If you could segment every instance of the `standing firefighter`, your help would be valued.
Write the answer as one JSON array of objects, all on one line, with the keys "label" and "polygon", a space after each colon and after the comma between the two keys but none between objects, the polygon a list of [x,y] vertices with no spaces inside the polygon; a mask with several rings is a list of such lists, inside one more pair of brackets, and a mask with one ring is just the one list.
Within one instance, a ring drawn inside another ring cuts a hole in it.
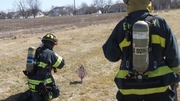
[{"label": "standing firefighter", "polygon": [[[60,91],[56,84],[52,75],[51,70],[54,70],[55,73],[57,68],[60,69],[65,65],[64,59],[61,57],[56,53],[53,50],[54,45],[57,45],[57,37],[52,34],[47,34],[41,39],[42,43],[34,52],[35,54],[33,58],[33,47],[30,47],[28,50],[28,54],[26,70],[22,72],[28,77],[28,85],[30,90],[27,91],[19,97],[18,101],[26,101],[29,99],[33,99],[33,101],[49,101],[53,98],[55,98],[59,96],[60,95]],[[30,64],[33,63],[34,65]],[[32,62],[33,61],[35,62]]]},{"label": "standing firefighter", "polygon": [[162,18],[150,14],[151,10],[153,12],[151,0],[124,0],[125,4],[127,4],[127,10],[128,16],[121,20],[116,26],[106,42],[103,46],[103,51],[105,56],[108,60],[112,62],[116,62],[122,60],[119,71],[116,76],[114,80],[119,90],[118,91],[116,97],[118,101],[175,101],[175,93],[172,86],[176,84],[180,81],[179,79],[180,75],[180,70],[179,63],[180,65],[180,60],[177,41],[166,21]]}]

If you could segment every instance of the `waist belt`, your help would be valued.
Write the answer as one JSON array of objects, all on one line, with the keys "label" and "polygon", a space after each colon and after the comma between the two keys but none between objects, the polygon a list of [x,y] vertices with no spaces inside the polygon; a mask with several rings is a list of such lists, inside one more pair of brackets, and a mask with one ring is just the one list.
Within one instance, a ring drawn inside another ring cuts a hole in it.
[{"label": "waist belt", "polygon": [[144,79],[140,82],[134,79],[122,79],[122,86],[120,88],[122,87],[124,89],[130,89],[134,88],[138,89],[147,88],[159,87],[163,86],[163,82],[164,82],[162,78],[158,77],[159,78],[154,78]]},{"label": "waist belt", "polygon": [[[151,71],[157,68],[157,67],[164,66],[166,65],[164,60],[160,62],[154,61],[149,62],[148,72],[149,71]],[[126,69],[130,70],[134,70],[132,69],[133,65],[131,61],[123,61],[121,64],[121,66],[122,68],[128,70]]]},{"label": "waist belt", "polygon": [[164,83],[162,82],[165,82],[161,79],[160,81],[158,78],[153,78],[146,80],[141,81],[143,82],[138,82],[137,80],[131,79],[121,79],[115,78],[115,82],[118,87],[120,91],[123,95],[129,95],[133,94],[138,95],[142,95],[151,94],[164,92],[168,87],[169,86],[164,85]]}]

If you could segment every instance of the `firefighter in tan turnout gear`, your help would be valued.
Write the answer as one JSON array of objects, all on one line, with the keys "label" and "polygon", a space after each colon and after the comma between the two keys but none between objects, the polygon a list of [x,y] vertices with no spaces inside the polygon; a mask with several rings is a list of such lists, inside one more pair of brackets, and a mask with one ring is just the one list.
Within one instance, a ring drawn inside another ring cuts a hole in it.
[{"label": "firefighter in tan turnout gear", "polygon": [[166,21],[162,18],[151,14],[153,10],[152,5],[152,0],[124,0],[124,2],[127,6],[127,11],[128,15],[118,23],[105,43],[102,48],[105,56],[108,60],[112,62],[116,62],[120,60],[122,61],[118,72],[114,80],[119,90],[118,91],[116,97],[118,101],[177,101],[176,90],[175,86],[180,80],[180,66],[179,68],[180,60],[178,46],[177,41],[172,31]]},{"label": "firefighter in tan turnout gear", "polygon": [[[60,94],[60,90],[56,84],[52,75],[51,70],[54,70],[54,72],[57,72],[56,69],[62,69],[65,64],[64,59],[56,53],[53,50],[54,45],[57,45],[58,40],[57,39],[53,34],[49,33],[42,38],[42,44],[36,49],[35,49],[32,47],[29,48],[28,51],[27,63],[26,70],[22,72],[28,77],[28,82],[29,90],[27,91],[18,98],[18,101],[28,101],[28,99],[32,99],[34,101],[49,101],[54,98],[58,97]],[[32,51],[35,50],[35,52]]]}]

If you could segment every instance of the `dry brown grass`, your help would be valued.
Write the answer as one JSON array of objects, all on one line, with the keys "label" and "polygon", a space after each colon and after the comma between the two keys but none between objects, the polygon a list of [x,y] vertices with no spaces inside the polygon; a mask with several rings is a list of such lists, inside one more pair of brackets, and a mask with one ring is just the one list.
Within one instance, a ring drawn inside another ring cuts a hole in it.
[{"label": "dry brown grass", "polygon": [[[106,40],[114,27],[120,19],[121,17],[118,18],[115,14],[114,16],[114,20],[109,20],[105,19],[100,20],[101,22],[96,23],[96,20],[90,20],[90,22],[83,20],[81,23],[82,26],[84,22],[88,26],[84,27],[75,27],[79,25],[77,24],[71,25],[74,27],[69,27],[65,29],[58,29],[53,33],[58,37],[59,41],[59,45],[54,49],[60,56],[64,57],[66,62],[66,66],[55,74],[53,74],[57,83],[61,89],[61,96],[52,101],[115,101],[115,96],[117,89],[113,81],[114,77],[117,73],[120,62],[115,63],[111,63],[104,58],[103,53],[101,48],[103,44]],[[26,36],[22,38],[12,39],[0,40],[0,46],[1,44],[0,51],[0,86],[1,84],[0,91],[0,100],[7,101],[15,101],[14,99],[18,96],[18,94],[24,91],[28,88],[26,84],[26,78],[21,71],[25,69],[26,56],[27,54],[27,47],[32,46],[38,47],[40,43],[38,37],[42,37],[45,33],[38,32],[37,34],[33,34]],[[165,17],[170,25],[177,36],[179,38],[178,34],[180,31],[178,28],[178,21],[180,21],[180,11],[176,10],[178,11],[172,11],[161,13],[155,13],[161,16]],[[76,70],[82,63],[86,69],[88,74],[84,79],[83,84],[70,85],[69,83],[73,81],[79,81],[80,79],[75,72]],[[49,26],[43,28],[50,28],[49,30],[53,30]],[[58,25],[57,23],[55,29]]]}]

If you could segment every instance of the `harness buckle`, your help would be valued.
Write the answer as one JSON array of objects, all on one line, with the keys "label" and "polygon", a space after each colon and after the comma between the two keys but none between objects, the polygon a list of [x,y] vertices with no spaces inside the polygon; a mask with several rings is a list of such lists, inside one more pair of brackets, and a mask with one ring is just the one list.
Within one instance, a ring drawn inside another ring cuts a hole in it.
[{"label": "harness buckle", "polygon": [[126,68],[129,68],[129,61],[126,61]]},{"label": "harness buckle", "polygon": [[136,75],[136,79],[140,82],[142,82],[143,79],[148,79],[148,76],[146,75],[144,75],[140,73]]}]

